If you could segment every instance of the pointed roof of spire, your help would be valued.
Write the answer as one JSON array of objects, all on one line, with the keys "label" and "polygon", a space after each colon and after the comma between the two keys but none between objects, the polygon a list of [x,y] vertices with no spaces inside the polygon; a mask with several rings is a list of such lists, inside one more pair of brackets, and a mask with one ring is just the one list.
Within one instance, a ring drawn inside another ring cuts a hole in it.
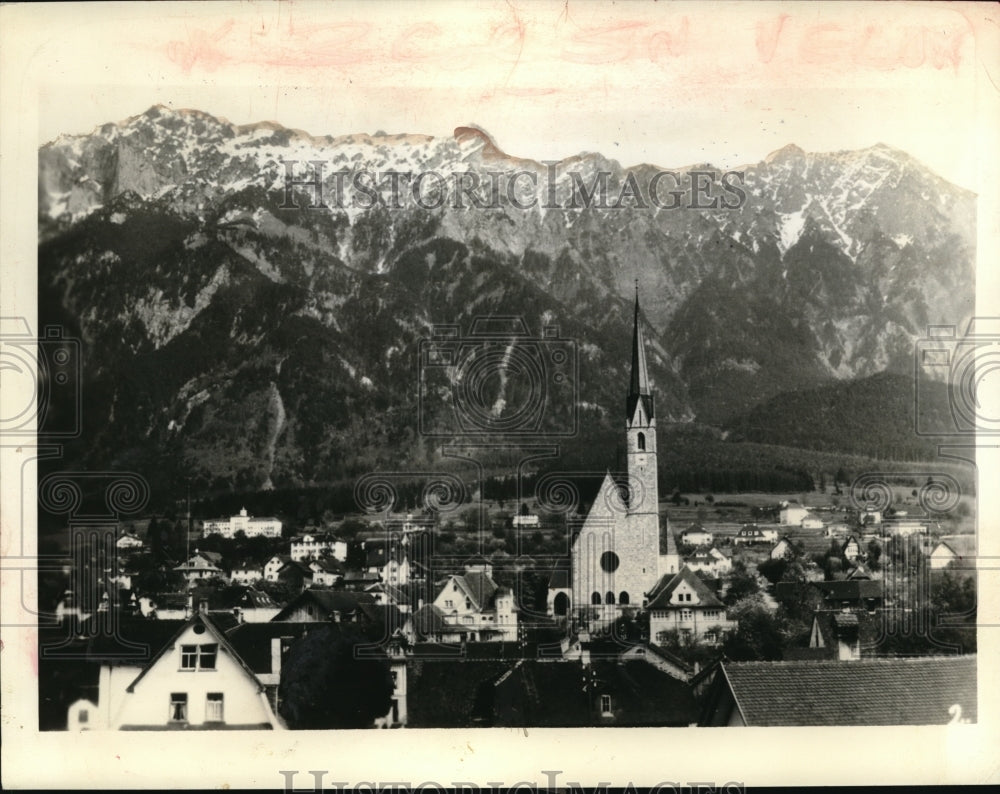
[{"label": "pointed roof of spire", "polygon": [[636,290],[631,361],[631,372],[629,388],[626,400],[626,419],[630,424],[635,417],[637,405],[641,402],[647,422],[653,418],[653,399],[649,384],[648,370],[646,361],[645,346],[640,318],[640,314],[638,294],[638,280],[636,280]]},{"label": "pointed roof of spire", "polygon": [[646,361],[644,340],[641,327],[639,311],[638,284],[637,279],[634,312],[634,322],[631,359],[631,375],[628,396],[650,395],[648,373]]}]

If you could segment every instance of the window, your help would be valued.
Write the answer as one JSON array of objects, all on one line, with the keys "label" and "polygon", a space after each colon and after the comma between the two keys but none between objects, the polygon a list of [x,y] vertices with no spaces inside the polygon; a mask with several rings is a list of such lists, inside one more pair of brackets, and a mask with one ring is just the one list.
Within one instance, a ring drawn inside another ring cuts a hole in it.
[{"label": "window", "polygon": [[206,703],[206,722],[223,722],[223,693],[208,693]]},{"label": "window", "polygon": [[627,605],[630,603],[630,599],[629,595],[626,591],[622,591],[619,596],[619,603],[623,605]]},{"label": "window", "polygon": [[449,609],[453,608],[454,605],[452,600],[445,600],[445,607]]},{"label": "window", "polygon": [[609,591],[606,593],[605,600],[606,604],[611,605],[615,604],[615,597],[613,592]]},{"label": "window", "polygon": [[89,709],[81,709],[78,713],[78,722],[81,724],[87,724],[89,721]]},{"label": "window", "polygon": [[468,609],[472,609],[472,604],[471,599],[467,598],[466,598],[465,603],[465,608]]},{"label": "window", "polygon": [[600,594],[596,591],[592,593],[591,602],[594,605],[600,605],[602,600]]},{"label": "window", "polygon": [[194,670],[197,666],[197,645],[182,645],[181,650],[181,670]]},{"label": "window", "polygon": [[601,707],[602,715],[608,716],[612,715],[611,702],[611,696],[606,694],[601,696]]},{"label": "window", "polygon": [[200,645],[199,668],[203,670],[215,670],[218,646],[215,644]]},{"label": "window", "polygon": [[397,689],[399,685],[398,677],[398,671],[391,671],[392,681],[394,689]]},{"label": "window", "polygon": [[640,432],[637,437],[637,442],[639,451],[646,451],[646,442],[644,433]]},{"label": "window", "polygon": [[187,722],[187,693],[172,693],[170,696],[170,713],[169,718],[171,722]]},{"label": "window", "polygon": [[688,621],[693,619],[693,611],[690,609],[682,609],[681,612],[681,621]]}]

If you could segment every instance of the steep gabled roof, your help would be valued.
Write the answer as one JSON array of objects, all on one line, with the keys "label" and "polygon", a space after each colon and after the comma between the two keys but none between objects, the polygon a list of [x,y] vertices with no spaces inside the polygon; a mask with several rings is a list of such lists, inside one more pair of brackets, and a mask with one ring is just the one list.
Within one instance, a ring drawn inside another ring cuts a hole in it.
[{"label": "steep gabled roof", "polygon": [[419,636],[425,637],[440,633],[466,633],[470,630],[460,625],[450,625],[446,623],[444,612],[433,604],[426,604],[413,615],[413,623],[414,629]]},{"label": "steep gabled roof", "polygon": [[[699,577],[684,565],[678,573],[664,575],[650,592],[650,599],[647,609],[652,610],[699,607],[724,608],[723,604],[711,591]],[[699,603],[672,604],[671,599],[674,592],[683,582],[689,585],[698,597]]]},{"label": "steep gabled roof", "polygon": [[746,725],[753,726],[929,725],[949,723],[951,717],[949,710],[956,704],[961,707],[963,718],[976,719],[977,709],[976,655],[966,656],[880,659],[841,661],[814,661],[722,663],[722,671]]},{"label": "steep gabled roof", "polygon": [[157,663],[176,643],[190,627],[200,624],[217,640],[221,650],[227,651],[257,687],[259,691],[263,691],[263,686],[252,670],[226,637],[224,630],[217,626],[213,618],[201,612],[195,614],[179,628],[176,632],[145,665],[139,674],[126,689],[130,694],[146,675]]},{"label": "steep gabled roof", "polygon": [[282,621],[304,605],[312,604],[317,607],[321,616],[326,617],[335,612],[348,614],[357,610],[361,603],[374,603],[374,598],[369,594],[350,591],[331,590],[311,588],[304,591],[298,596],[290,601],[272,620],[276,622]]}]

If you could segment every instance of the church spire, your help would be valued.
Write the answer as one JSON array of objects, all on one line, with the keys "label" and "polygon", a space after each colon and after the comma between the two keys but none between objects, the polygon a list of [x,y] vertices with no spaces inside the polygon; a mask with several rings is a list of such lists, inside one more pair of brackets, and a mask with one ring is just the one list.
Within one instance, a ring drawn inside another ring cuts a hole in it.
[{"label": "church spire", "polygon": [[632,421],[637,403],[641,400],[647,416],[647,420],[653,418],[653,400],[649,385],[649,381],[645,351],[645,346],[640,319],[638,287],[638,279],[636,279],[636,291],[634,309],[634,321],[631,360],[631,370],[630,383],[627,398],[627,420]]}]

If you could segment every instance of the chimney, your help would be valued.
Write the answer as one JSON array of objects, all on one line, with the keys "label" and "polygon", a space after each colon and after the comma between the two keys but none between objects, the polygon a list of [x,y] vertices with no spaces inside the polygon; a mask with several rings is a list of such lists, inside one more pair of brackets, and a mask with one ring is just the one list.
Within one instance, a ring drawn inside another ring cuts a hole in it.
[{"label": "chimney", "polygon": [[189,619],[192,617],[194,609],[194,594],[189,592],[187,598],[184,615],[185,619]]},{"label": "chimney", "polygon": [[199,599],[199,605],[198,610],[200,614],[207,614],[208,610],[208,599]]}]

